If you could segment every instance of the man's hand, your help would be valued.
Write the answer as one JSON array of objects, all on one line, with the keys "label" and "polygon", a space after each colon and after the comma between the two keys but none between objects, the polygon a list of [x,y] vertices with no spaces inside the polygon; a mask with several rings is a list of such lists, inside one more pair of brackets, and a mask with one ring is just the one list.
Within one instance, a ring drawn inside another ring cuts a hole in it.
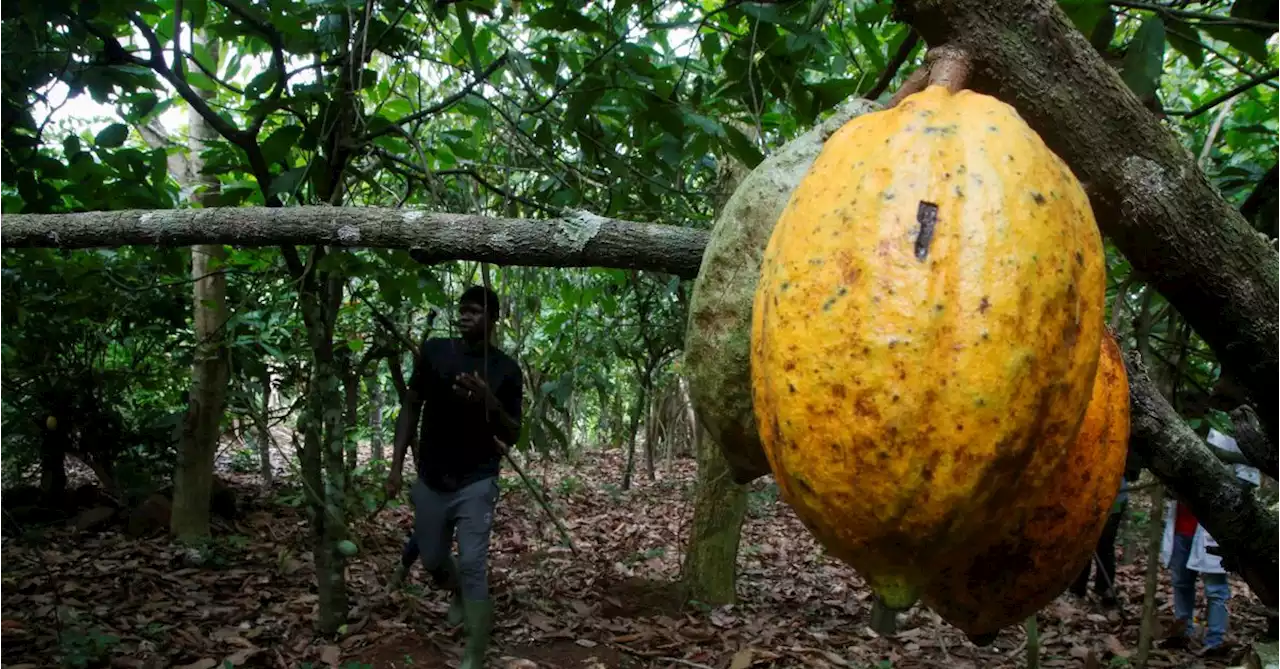
[{"label": "man's hand", "polygon": [[390,473],[385,483],[385,489],[388,499],[396,498],[399,495],[402,484],[402,477],[401,472],[397,469],[393,469]]},{"label": "man's hand", "polygon": [[457,376],[453,388],[458,395],[469,401],[483,403],[487,411],[497,406],[500,402],[485,382],[477,373],[465,373]]}]

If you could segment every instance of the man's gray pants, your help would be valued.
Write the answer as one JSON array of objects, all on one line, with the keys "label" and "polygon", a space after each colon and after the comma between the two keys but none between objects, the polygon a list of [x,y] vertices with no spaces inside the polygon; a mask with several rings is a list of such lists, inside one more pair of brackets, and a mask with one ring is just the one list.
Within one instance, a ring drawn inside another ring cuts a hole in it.
[{"label": "man's gray pants", "polygon": [[458,585],[465,600],[479,601],[488,599],[487,562],[494,509],[499,495],[497,477],[490,477],[472,483],[450,493],[435,491],[418,478],[410,491],[415,511],[415,538],[425,570],[441,584],[449,570],[449,556],[456,528],[459,558],[457,572]]}]

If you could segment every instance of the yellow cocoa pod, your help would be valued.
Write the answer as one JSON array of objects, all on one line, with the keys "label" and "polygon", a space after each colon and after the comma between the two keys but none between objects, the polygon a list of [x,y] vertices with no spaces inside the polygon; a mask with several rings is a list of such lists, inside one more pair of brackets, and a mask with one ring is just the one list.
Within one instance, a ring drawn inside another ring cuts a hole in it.
[{"label": "yellow cocoa pod", "polygon": [[1109,334],[1103,336],[1101,354],[1090,400],[1080,428],[1061,465],[1044,486],[1025,488],[1013,501],[981,549],[954,557],[930,584],[922,599],[938,614],[973,638],[994,635],[1006,626],[1019,623],[1061,594],[1092,558],[1118,492],[1128,450],[1130,413],[1127,375],[1118,345]]},{"label": "yellow cocoa pod", "polygon": [[1072,173],[1010,106],[986,95],[931,86],[893,108],[852,119],[830,138],[778,221],[766,249],[754,302],[751,344],[753,406],[763,447],[784,499],[829,551],[855,568],[890,609],[907,608],[953,552],[982,538],[1021,486],[1051,474],[1076,436],[1090,395],[1103,327],[1105,273],[1103,245],[1085,193]]}]

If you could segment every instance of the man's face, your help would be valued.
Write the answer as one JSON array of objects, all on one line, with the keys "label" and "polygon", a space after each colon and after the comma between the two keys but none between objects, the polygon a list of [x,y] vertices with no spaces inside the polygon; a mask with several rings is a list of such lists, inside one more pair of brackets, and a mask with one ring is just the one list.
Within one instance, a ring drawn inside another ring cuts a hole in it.
[{"label": "man's face", "polygon": [[473,302],[468,301],[459,303],[459,310],[458,325],[461,336],[472,341],[484,339],[488,326],[487,314],[483,306]]}]

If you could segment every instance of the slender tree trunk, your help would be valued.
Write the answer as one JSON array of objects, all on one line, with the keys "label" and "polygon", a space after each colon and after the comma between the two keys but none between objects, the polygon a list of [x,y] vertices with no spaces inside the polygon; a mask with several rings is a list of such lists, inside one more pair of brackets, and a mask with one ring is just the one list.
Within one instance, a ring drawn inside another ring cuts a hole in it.
[{"label": "slender tree trunk", "polygon": [[728,464],[717,445],[705,429],[698,425],[696,429],[695,449],[698,465],[698,478],[691,533],[683,567],[683,583],[688,597],[714,606],[736,602],[736,563],[747,502],[747,487],[733,483]]},{"label": "slender tree trunk", "polygon": [[359,389],[361,381],[358,371],[352,365],[343,370],[344,414],[343,426],[344,446],[347,458],[347,470],[355,470],[358,465],[358,442],[355,437],[355,431],[358,423],[359,395]]},{"label": "slender tree trunk", "polygon": [[1149,517],[1147,550],[1142,613],[1139,642],[1134,665],[1140,668],[1146,667],[1151,647],[1154,640],[1156,621],[1156,604],[1155,600],[1160,566],[1160,552],[1164,522],[1164,486],[1156,485],[1151,491],[1152,508]]},{"label": "slender tree trunk", "polygon": [[[208,536],[210,531],[210,507],[214,461],[224,409],[229,372],[228,350],[224,344],[223,327],[227,319],[225,275],[219,270],[227,258],[226,249],[220,244],[196,246],[192,248],[193,307],[196,347],[192,373],[192,388],[181,441],[175,475],[170,530],[178,539],[193,539]],[[217,138],[217,134],[195,110],[189,113],[189,142],[188,173],[194,186],[205,186],[205,193],[192,193],[192,199],[197,202],[218,187],[218,179],[201,175],[201,154],[207,141]],[[219,49],[216,42],[210,41],[207,45],[215,63]],[[212,99],[213,91],[201,91],[202,98]],[[191,35],[197,43],[203,40],[200,32]]]},{"label": "slender tree trunk", "polygon": [[43,437],[41,445],[41,495],[46,505],[61,503],[65,496],[67,481],[67,477],[65,461],[66,451],[66,436],[65,427],[59,426],[51,430],[46,427],[42,432]]},{"label": "slender tree trunk", "polygon": [[651,390],[648,414],[648,427],[646,431],[645,447],[646,467],[647,478],[651,481],[656,480],[655,463],[655,454],[660,438],[659,396]]},{"label": "slender tree trunk", "polygon": [[636,404],[633,410],[629,426],[628,451],[622,486],[622,490],[630,490],[634,471],[637,438],[641,420],[647,407],[647,399],[648,384],[647,380],[642,380]]},{"label": "slender tree trunk", "polygon": [[270,370],[263,375],[262,398],[262,410],[255,416],[255,420],[259,434],[258,440],[261,475],[265,486],[269,487],[273,485],[274,473],[271,457],[272,440],[269,425],[271,407],[272,391]]},{"label": "slender tree trunk", "polygon": [[370,393],[370,418],[369,422],[371,457],[374,461],[384,460],[383,453],[383,388],[382,381],[375,366],[372,373],[367,377],[367,383]]}]

